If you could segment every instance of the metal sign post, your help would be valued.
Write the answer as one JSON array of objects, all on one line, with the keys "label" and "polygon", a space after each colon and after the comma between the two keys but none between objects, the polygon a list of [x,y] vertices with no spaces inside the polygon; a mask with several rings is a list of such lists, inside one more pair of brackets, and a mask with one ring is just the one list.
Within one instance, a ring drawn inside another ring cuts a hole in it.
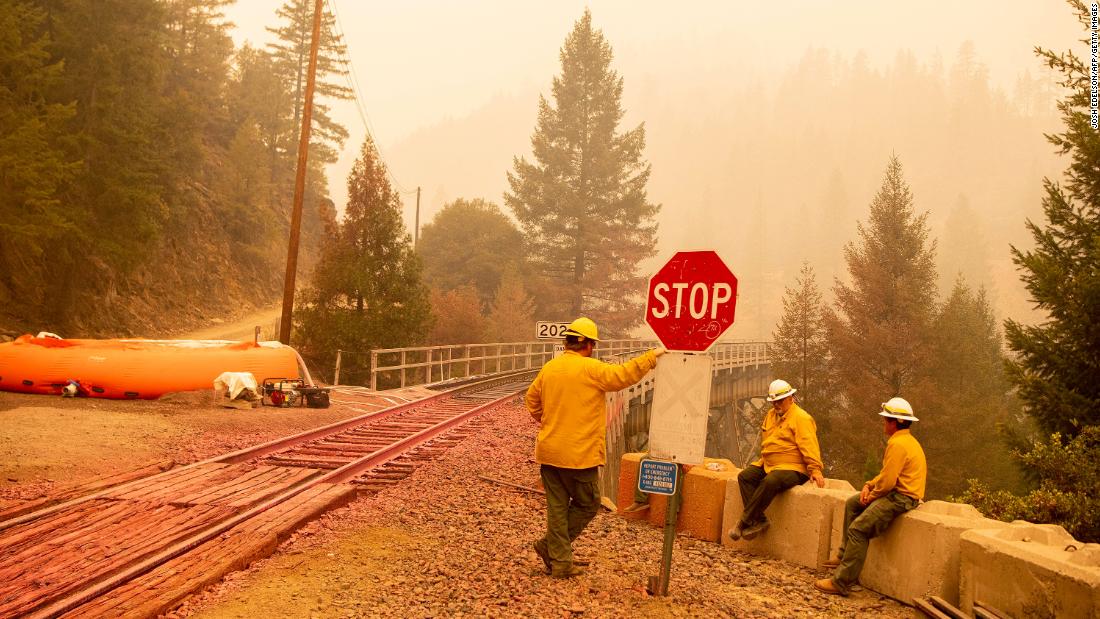
[{"label": "metal sign post", "polygon": [[682,469],[680,465],[673,462],[648,459],[643,459],[640,463],[638,478],[638,490],[651,494],[662,494],[670,497],[667,505],[661,565],[659,575],[649,577],[647,589],[651,595],[667,596],[671,569],[672,551],[676,533],[676,525],[682,494]]},{"label": "metal sign post", "polygon": [[[652,590],[652,581],[650,585],[650,593],[662,596],[667,596],[670,577],[673,546],[676,535],[676,525],[682,497],[682,483],[676,483],[674,494],[669,499],[666,512],[661,568],[656,582],[657,586],[656,592]],[[679,470],[682,465],[675,465]]]},{"label": "metal sign post", "polygon": [[[648,591],[655,595],[667,596],[670,575],[672,550],[676,534],[676,524],[682,498],[682,464],[702,464],[704,458],[712,376],[712,359],[705,353],[733,323],[737,296],[737,279],[714,251],[687,251],[677,253],[650,278],[645,319],[665,347],[671,352],[660,359],[656,369],[650,426],[650,455],[676,471],[666,512],[663,550],[660,576],[649,578]],[[650,466],[639,469],[639,490],[646,491],[641,484]]]}]

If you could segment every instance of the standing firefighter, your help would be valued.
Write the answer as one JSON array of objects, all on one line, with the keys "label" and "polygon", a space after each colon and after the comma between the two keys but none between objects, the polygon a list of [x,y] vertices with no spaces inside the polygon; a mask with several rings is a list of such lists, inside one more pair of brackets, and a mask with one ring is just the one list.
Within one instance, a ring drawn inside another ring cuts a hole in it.
[{"label": "standing firefighter", "polygon": [[741,471],[737,477],[744,508],[741,519],[728,533],[731,539],[752,539],[765,531],[770,526],[764,512],[772,500],[780,493],[811,478],[820,488],[825,485],[815,423],[811,415],[795,403],[793,396],[797,391],[786,381],[777,379],[770,384],[767,399],[772,405],[764,420],[761,430],[761,458]]},{"label": "standing firefighter", "polygon": [[640,380],[655,364],[664,349],[651,350],[621,365],[606,364],[590,356],[599,339],[597,327],[592,320],[582,317],[573,321],[565,332],[565,353],[544,365],[526,393],[526,407],[540,425],[535,452],[547,498],[547,534],[534,543],[534,549],[554,577],[567,578],[583,572],[574,565],[572,543],[596,514],[601,498],[597,468],[605,463],[606,417],[605,392],[622,390]]},{"label": "standing firefighter", "polygon": [[826,567],[835,567],[834,577],[814,582],[816,588],[826,593],[846,595],[857,582],[865,560],[870,539],[882,535],[896,517],[916,507],[924,496],[927,474],[925,454],[917,439],[911,435],[909,428],[916,419],[910,404],[903,398],[895,397],[882,404],[883,429],[888,438],[881,472],[865,484],[860,493],[849,498],[846,503],[845,521],[839,558],[825,562]]}]

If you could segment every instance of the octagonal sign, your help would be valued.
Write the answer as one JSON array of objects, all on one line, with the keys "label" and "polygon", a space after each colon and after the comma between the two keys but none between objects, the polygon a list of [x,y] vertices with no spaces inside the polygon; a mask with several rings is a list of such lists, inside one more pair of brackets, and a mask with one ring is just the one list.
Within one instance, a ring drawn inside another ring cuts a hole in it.
[{"label": "octagonal sign", "polygon": [[671,351],[694,352],[706,351],[733,324],[737,292],[737,279],[717,254],[710,250],[678,252],[650,278],[646,314],[646,320],[664,346]]}]

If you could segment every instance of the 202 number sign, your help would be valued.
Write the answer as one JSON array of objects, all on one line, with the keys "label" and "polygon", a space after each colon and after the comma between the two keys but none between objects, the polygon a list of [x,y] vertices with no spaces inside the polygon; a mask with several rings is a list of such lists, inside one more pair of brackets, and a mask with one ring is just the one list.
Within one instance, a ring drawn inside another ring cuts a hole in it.
[{"label": "202 number sign", "polygon": [[568,323],[560,322],[552,322],[540,321],[536,323],[536,339],[557,340],[563,338],[564,334],[568,327]]}]

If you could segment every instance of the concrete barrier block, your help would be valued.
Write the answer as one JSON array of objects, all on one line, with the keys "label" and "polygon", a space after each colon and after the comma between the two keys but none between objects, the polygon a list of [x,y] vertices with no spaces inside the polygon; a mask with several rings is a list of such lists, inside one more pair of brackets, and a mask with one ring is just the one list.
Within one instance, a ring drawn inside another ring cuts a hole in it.
[{"label": "concrete barrier block", "polygon": [[845,500],[855,492],[852,486],[844,480],[827,480],[826,488],[819,488],[811,481],[780,494],[765,511],[771,525],[767,532],[752,540],[732,541],[726,533],[740,520],[744,508],[735,474],[727,485],[724,510],[721,543],[726,546],[752,553],[786,560],[815,569],[827,558],[834,538],[839,539],[839,533],[833,531],[837,512],[842,522]]},{"label": "concrete barrier block", "polygon": [[[826,478],[826,486],[824,490],[834,491],[827,494],[830,506],[831,514],[828,546],[826,558],[832,558],[837,556],[842,541],[845,506],[847,499],[858,492],[848,481],[844,480]],[[806,487],[816,487],[811,483],[807,482]]]},{"label": "concrete barrier block", "polygon": [[[684,475],[682,501],[677,523],[677,531],[701,540],[717,542],[722,534],[722,512],[725,500],[726,485],[730,477],[735,477],[737,470],[730,460],[706,458],[703,465],[691,466]],[[627,518],[645,520],[656,527],[663,527],[667,511],[668,497],[663,495],[649,495],[650,510],[634,514],[625,514],[621,511],[631,504],[636,486],[639,464],[645,454],[630,453],[624,455],[621,461],[618,494],[619,514]]]},{"label": "concrete barrier block", "polygon": [[640,460],[646,455],[643,453],[624,453],[620,460],[620,465],[616,501],[619,515],[627,519],[642,520],[648,519],[648,513],[644,512],[636,513],[626,513],[622,511],[633,503],[634,490],[636,489]]},{"label": "concrete barrier block", "polygon": [[985,518],[973,506],[930,500],[896,519],[884,535],[871,540],[866,562],[859,578],[863,586],[907,604],[917,597],[936,595],[955,605],[959,604],[960,537],[965,531],[987,529],[1004,529],[1008,524]]},{"label": "concrete barrier block", "polygon": [[1100,617],[1100,544],[1085,544],[1074,539],[1061,526],[1035,524],[1019,521],[998,530],[970,530],[960,536],[961,571],[960,576],[961,610],[972,614],[975,601],[990,605],[1014,617]]}]

